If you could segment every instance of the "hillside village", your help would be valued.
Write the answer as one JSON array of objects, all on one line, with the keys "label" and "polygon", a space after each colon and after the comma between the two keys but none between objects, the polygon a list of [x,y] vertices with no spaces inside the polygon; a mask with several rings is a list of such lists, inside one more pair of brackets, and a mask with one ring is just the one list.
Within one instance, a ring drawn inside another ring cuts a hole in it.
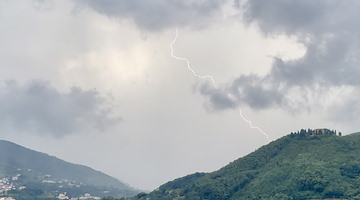
[{"label": "hillside village", "polygon": [[0,178],[0,195],[5,194],[9,191],[14,190],[21,190],[26,188],[26,186],[15,186],[13,182],[18,180],[18,179],[21,175],[22,174],[17,174],[17,175],[10,178],[6,177]]},{"label": "hillside village", "polygon": [[[21,180],[23,175],[20,173],[23,169],[18,169],[19,173],[14,176],[8,177],[0,177],[0,200],[16,200],[15,198],[11,197],[11,195],[10,194],[24,190],[27,188],[25,183],[24,185],[22,181]],[[43,186],[50,185],[60,188],[69,187],[74,187],[79,188],[83,186],[83,183],[78,183],[75,181],[71,181],[66,179],[58,180],[54,178],[51,177],[51,175],[43,175],[39,174],[37,178],[41,180],[41,183],[45,185]],[[67,195],[67,192],[65,192],[57,190],[53,197],[55,197],[59,199],[80,200],[100,200],[101,198],[97,196],[93,196],[89,193],[84,193],[83,195],[79,196],[71,196]],[[31,169],[27,169],[26,171],[31,171]],[[103,192],[106,193],[106,191]]]}]

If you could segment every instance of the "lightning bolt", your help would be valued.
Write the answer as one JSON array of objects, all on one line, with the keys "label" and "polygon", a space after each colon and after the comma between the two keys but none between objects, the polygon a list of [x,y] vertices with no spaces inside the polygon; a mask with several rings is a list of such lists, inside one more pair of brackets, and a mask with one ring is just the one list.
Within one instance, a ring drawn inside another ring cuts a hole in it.
[{"label": "lightning bolt", "polygon": [[[210,79],[215,89],[216,87],[217,89],[214,78],[210,75],[200,75],[195,72],[195,70],[193,70],[190,64],[190,61],[186,58],[179,57],[175,55],[174,54],[174,50],[173,46],[177,39],[179,34],[178,35],[178,31],[176,28],[176,34],[173,40],[170,45],[171,52],[171,56],[176,59],[182,61],[186,62],[188,70],[196,77],[202,79]],[[272,141],[269,139],[269,135],[267,134],[257,126],[253,126],[251,121],[247,120],[243,115],[241,110],[239,107],[239,114],[240,116],[245,122],[249,124],[250,128],[255,129],[262,133],[266,138],[270,143]]]},{"label": "lightning bolt", "polygon": [[178,31],[176,28],[176,35],[174,39],[170,45],[171,51],[171,56],[176,59],[178,60],[185,61],[187,64],[187,68],[192,72],[194,76],[202,79],[209,79],[211,80],[214,87],[215,88],[217,88],[213,77],[209,75],[205,75],[203,76],[199,75],[192,69],[190,65],[190,61],[186,58],[184,58],[178,57],[174,55],[174,51],[173,46],[176,41],[178,37]]},{"label": "lightning bolt", "polygon": [[253,126],[251,121],[247,120],[243,115],[241,110],[239,107],[239,114],[244,121],[248,123],[251,128],[256,129],[264,135],[269,142],[271,142],[270,138],[269,140],[269,135],[264,132],[263,130],[256,126]]}]

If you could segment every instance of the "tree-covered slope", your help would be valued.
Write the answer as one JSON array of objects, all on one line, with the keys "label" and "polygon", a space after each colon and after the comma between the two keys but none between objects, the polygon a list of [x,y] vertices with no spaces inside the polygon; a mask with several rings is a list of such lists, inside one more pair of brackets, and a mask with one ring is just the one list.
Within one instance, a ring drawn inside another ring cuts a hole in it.
[{"label": "tree-covered slope", "polygon": [[0,140],[0,178],[9,177],[11,178],[20,174],[17,182],[20,182],[26,186],[31,185],[36,185],[44,190],[55,187],[65,188],[73,193],[82,192],[93,192],[98,189],[102,192],[106,191],[111,194],[118,196],[128,196],[136,194],[137,191],[116,179],[108,175],[85,166],[69,163],[52,156],[42,153],[34,151],[8,141]]},{"label": "tree-covered slope", "polygon": [[198,200],[203,199],[216,200],[239,199],[243,200],[266,199],[281,200],[292,199],[297,200],[335,198],[346,199],[360,199],[360,136],[352,135],[342,137],[336,136],[335,132],[326,130],[326,133],[314,134],[313,130],[307,131],[303,130],[295,134],[288,135],[260,148],[254,152],[233,162],[219,170],[212,173],[204,174],[198,173],[172,181],[161,186],[156,190],[147,195],[142,194],[137,197],[139,199],[155,199],[160,200],[165,199],[170,200],[177,199]]}]

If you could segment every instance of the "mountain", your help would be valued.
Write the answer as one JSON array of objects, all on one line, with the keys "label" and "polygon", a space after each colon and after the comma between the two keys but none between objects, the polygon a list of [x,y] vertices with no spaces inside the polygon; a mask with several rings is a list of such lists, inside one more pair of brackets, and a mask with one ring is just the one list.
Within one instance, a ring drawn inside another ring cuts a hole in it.
[{"label": "mountain", "polygon": [[[86,193],[91,193],[91,195],[102,196],[112,195],[115,196],[132,196],[139,192],[116,179],[99,171],[96,171],[88,167],[81,165],[73,164],[43,153],[37,152],[8,141],[0,140],[0,194],[5,193],[18,197],[19,200],[24,196],[33,194],[31,199],[40,198],[46,199],[66,192],[70,196],[80,196]],[[14,187],[10,190],[4,190],[6,184]],[[3,185],[3,190],[1,190],[1,185]]]},{"label": "mountain", "polygon": [[309,130],[300,131],[283,137],[264,146],[244,157],[234,161],[226,166],[217,171],[210,173],[197,173],[190,175],[168,182],[149,194],[141,193],[131,199],[168,200],[248,200],[297,200],[320,199],[360,199],[360,135],[337,136],[336,131],[331,131],[327,129]]},{"label": "mountain", "polygon": [[351,135],[360,135],[360,132],[354,132],[356,133],[352,133]]}]

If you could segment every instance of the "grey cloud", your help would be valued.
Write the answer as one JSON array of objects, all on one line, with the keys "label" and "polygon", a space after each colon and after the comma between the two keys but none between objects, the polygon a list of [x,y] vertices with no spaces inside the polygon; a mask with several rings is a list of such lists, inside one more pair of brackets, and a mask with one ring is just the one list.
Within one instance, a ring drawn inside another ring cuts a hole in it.
[{"label": "grey cloud", "polygon": [[279,89],[269,88],[264,87],[266,79],[262,80],[259,76],[253,75],[248,76],[242,76],[234,80],[231,85],[231,89],[232,95],[236,96],[239,102],[245,102],[251,107],[255,109],[261,109],[280,104],[282,97],[279,93]]},{"label": "grey cloud", "polygon": [[260,0],[249,0],[245,5],[245,11],[244,15],[246,20],[249,22],[255,21],[264,32],[284,32],[292,33],[306,31],[310,30],[313,31],[313,30],[309,23],[310,22],[313,24],[317,24],[321,23],[321,19],[326,17],[324,11],[328,5],[329,1],[319,1],[305,0],[301,1],[297,0],[272,0],[268,1]]},{"label": "grey cloud", "polygon": [[71,88],[69,92],[65,93],[60,92],[47,82],[41,81],[33,81],[24,85],[20,85],[13,81],[8,81],[3,88],[0,89],[0,120],[3,126],[9,125],[13,129],[18,132],[43,134],[57,137],[61,137],[65,135],[79,133],[94,129],[100,131],[113,126],[120,122],[120,118],[115,118],[110,116],[110,109],[106,104],[106,99],[102,97],[96,90],[91,90],[85,91],[78,87]]},{"label": "grey cloud", "polygon": [[263,87],[262,79],[260,77],[253,75],[248,76],[242,76],[238,78],[231,82],[231,84],[215,89],[214,90],[211,84],[205,83],[200,86],[199,92],[204,96],[205,96],[208,102],[207,107],[214,110],[232,109],[242,104],[247,104],[252,108],[258,110],[267,108],[272,106],[276,106],[280,105],[284,98],[281,93],[281,88],[267,88]]},{"label": "grey cloud", "polygon": [[207,99],[207,100],[209,103],[206,107],[212,110],[221,110],[229,108],[234,108],[237,106],[237,102],[230,98],[228,91],[223,90],[226,88],[215,89],[214,90],[213,85],[207,84],[202,84],[199,88],[200,93],[208,98]]},{"label": "grey cloud", "polygon": [[288,34],[316,34],[332,32],[335,30],[343,31],[341,30],[358,30],[355,26],[359,24],[358,20],[352,20],[358,18],[358,9],[360,5],[360,1],[352,0],[345,1],[339,0],[278,0],[250,0],[245,3],[244,8],[245,9],[244,16],[248,22],[256,22],[264,33],[271,33],[269,34],[284,32]]},{"label": "grey cloud", "polygon": [[[360,20],[354,20],[360,17],[358,10],[360,7],[360,2],[352,0],[347,1],[337,0],[324,0],[320,1],[314,0],[250,0],[242,4],[234,4],[237,5],[244,5],[244,11],[243,15],[247,23],[253,23],[257,24],[262,32],[266,35],[286,34],[290,36],[296,36],[299,42],[303,43],[307,49],[304,56],[295,60],[284,61],[280,58],[274,58],[271,71],[266,75],[261,77],[252,75],[246,76],[242,76],[230,82],[221,88],[216,90],[216,94],[220,94],[224,97],[230,96],[237,97],[228,106],[224,106],[224,102],[209,101],[210,107],[227,109],[235,107],[233,105],[247,104],[254,109],[266,109],[272,107],[279,107],[287,109],[297,109],[290,106],[291,92],[293,88],[300,88],[301,91],[309,91],[317,94],[319,86],[324,88],[345,86],[356,87],[360,87],[360,60]],[[208,91],[198,90],[204,95],[207,100],[211,100],[214,93]],[[306,102],[299,102],[293,105],[300,106],[306,104]],[[297,101],[306,101],[305,97]],[[217,97],[219,100],[223,97]]]},{"label": "grey cloud", "polygon": [[209,0],[205,1],[187,0],[154,0],[150,1],[136,0],[76,0],[79,5],[85,5],[93,9],[99,13],[113,18],[124,19],[130,19],[142,30],[156,31],[175,26],[188,26],[197,27],[205,25],[213,20],[213,16],[218,12],[222,5],[227,0]]},{"label": "grey cloud", "polygon": [[360,74],[359,62],[356,57],[360,54],[358,43],[356,38],[346,37],[342,35],[336,35],[329,39],[322,39],[322,41],[308,45],[306,54],[302,58],[285,62],[278,58],[276,58],[272,67],[272,71],[268,74],[268,78],[271,78],[273,83],[284,82],[290,87],[295,85],[300,86],[310,86],[315,83],[322,82],[327,84],[340,85],[352,85],[356,86],[360,84],[359,79],[355,78]]}]

